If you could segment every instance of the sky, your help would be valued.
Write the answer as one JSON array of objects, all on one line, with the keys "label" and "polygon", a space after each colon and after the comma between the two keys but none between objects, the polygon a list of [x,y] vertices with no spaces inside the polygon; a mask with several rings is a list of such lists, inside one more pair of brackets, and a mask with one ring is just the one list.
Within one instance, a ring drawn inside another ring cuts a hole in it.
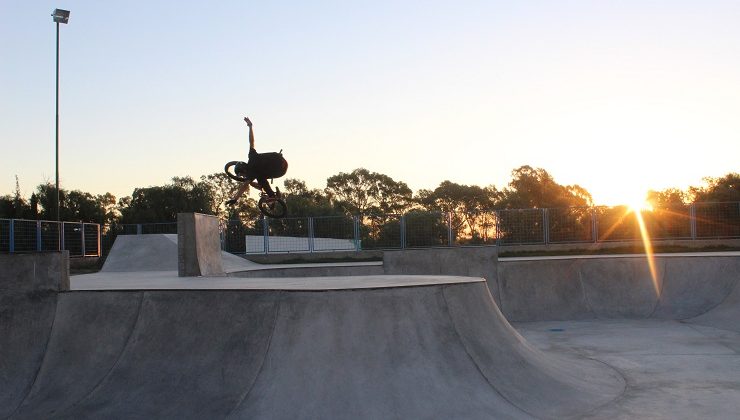
[{"label": "sky", "polygon": [[173,176],[199,176],[221,171],[227,160],[245,160],[248,149],[245,115],[253,120],[258,152],[283,150],[290,167],[286,178],[304,179],[310,188],[324,188],[328,177],[362,167],[407,183],[414,190],[433,189],[445,180],[468,185],[507,187],[513,169],[525,164],[546,169],[560,185],[578,184],[590,191],[596,204],[633,204],[648,191],[703,185],[702,179],[740,170],[740,1],[641,0],[607,1],[310,1],[65,1],[61,2],[1,0],[4,15],[0,39],[0,195],[14,193],[17,175],[22,194],[28,198],[38,184],[55,179],[55,26],[50,15],[54,8],[71,10],[69,24],[60,26],[60,175],[62,188],[125,197],[135,188],[167,184]]}]

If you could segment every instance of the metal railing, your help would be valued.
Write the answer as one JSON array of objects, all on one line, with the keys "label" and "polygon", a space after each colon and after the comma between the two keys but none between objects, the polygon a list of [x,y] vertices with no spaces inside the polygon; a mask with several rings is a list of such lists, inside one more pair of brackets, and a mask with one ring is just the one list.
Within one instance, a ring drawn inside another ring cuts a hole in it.
[{"label": "metal railing", "polygon": [[727,239],[740,238],[740,202],[726,203],[701,203],[636,212],[625,206],[607,207],[603,206],[544,209],[518,209],[466,214],[414,211],[401,215],[389,214],[385,215],[314,217],[275,219],[259,219],[247,221],[232,220],[227,223],[222,231],[223,249],[229,252],[238,253],[313,252],[345,250],[394,249],[469,245],[535,245],[632,241],[641,241],[645,234],[651,241],[672,240]]},{"label": "metal railing", "polygon": [[[237,254],[255,254],[289,252],[313,252],[416,248],[470,245],[535,245],[629,241],[642,240],[644,231],[652,241],[740,238],[740,202],[726,203],[701,203],[660,208],[637,213],[625,206],[613,206],[530,209],[511,209],[467,214],[422,211],[416,210],[403,214],[366,215],[362,216],[325,216],[273,219],[231,220],[221,224],[222,249]],[[155,223],[157,224],[117,225],[116,234],[177,233],[177,223]]]},{"label": "metal railing", "polygon": [[11,253],[22,253],[67,250],[72,257],[97,257],[101,255],[101,230],[99,224],[78,222],[61,222],[41,220],[9,219],[0,219],[0,252]]}]

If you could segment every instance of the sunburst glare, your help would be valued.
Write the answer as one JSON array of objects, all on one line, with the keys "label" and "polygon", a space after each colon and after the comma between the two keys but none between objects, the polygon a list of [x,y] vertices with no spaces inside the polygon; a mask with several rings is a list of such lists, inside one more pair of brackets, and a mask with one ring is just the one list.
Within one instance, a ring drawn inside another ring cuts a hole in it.
[{"label": "sunburst glare", "polygon": [[652,211],[652,206],[650,209],[636,208],[631,205],[631,210],[634,214],[636,218],[640,231],[650,272],[651,278],[655,292],[658,297],[660,296],[660,286],[658,282],[658,278],[652,244],[642,213],[645,211]]}]

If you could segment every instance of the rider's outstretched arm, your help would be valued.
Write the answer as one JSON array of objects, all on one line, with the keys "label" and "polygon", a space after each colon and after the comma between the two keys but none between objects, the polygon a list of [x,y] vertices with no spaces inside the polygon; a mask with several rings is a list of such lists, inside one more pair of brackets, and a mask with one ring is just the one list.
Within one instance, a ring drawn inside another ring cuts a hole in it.
[{"label": "rider's outstretched arm", "polygon": [[249,139],[250,149],[254,149],[255,147],[254,135],[251,120],[247,117],[245,117],[244,120],[247,124],[249,128]]},{"label": "rider's outstretched arm", "polygon": [[226,204],[229,205],[234,205],[243,194],[249,190],[250,184],[251,183],[243,182],[239,187],[233,198],[227,201]]},{"label": "rider's outstretched arm", "polygon": [[250,186],[260,189],[262,188],[257,181],[253,181],[249,182],[245,182],[240,185],[238,189],[233,198],[226,202],[227,205],[234,205],[244,193],[249,191]]}]

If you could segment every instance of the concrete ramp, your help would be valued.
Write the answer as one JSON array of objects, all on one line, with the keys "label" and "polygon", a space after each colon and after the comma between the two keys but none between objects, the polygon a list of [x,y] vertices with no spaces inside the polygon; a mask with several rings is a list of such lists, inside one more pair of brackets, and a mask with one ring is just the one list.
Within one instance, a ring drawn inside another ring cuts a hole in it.
[{"label": "concrete ramp", "polygon": [[736,279],[733,289],[719,304],[705,313],[696,317],[689,319],[688,322],[736,332],[740,333],[740,264],[725,264],[722,268],[726,270],[725,274],[727,277]]},{"label": "concrete ramp", "polygon": [[560,418],[581,415],[618,397],[626,384],[612,368],[590,360],[559,359],[532,348],[502,317],[482,280],[470,279],[465,282],[414,287],[324,291],[182,291],[74,292],[60,293],[48,343],[40,347],[44,358],[6,415],[19,419],[60,418],[247,418],[293,419],[298,418]]},{"label": "concrete ramp", "polygon": [[[178,234],[145,234],[143,235],[119,235],[116,239],[112,248],[102,268],[100,273],[129,272],[127,273],[143,272],[178,271]],[[253,269],[260,265],[229,253],[217,249],[217,255],[220,254],[222,267],[226,273]]]},{"label": "concrete ramp", "polygon": [[118,235],[115,240],[100,272],[133,272],[166,271],[177,270],[177,234],[145,234],[143,235]]},{"label": "concrete ramp", "polygon": [[[602,318],[653,318],[686,320],[711,311],[719,318],[736,310],[740,294],[740,253],[717,254],[666,254],[654,256],[652,273],[646,256],[606,256],[521,258],[503,259],[499,260],[498,283],[501,310],[510,322],[567,320]],[[709,315],[704,320],[709,321]]]}]

